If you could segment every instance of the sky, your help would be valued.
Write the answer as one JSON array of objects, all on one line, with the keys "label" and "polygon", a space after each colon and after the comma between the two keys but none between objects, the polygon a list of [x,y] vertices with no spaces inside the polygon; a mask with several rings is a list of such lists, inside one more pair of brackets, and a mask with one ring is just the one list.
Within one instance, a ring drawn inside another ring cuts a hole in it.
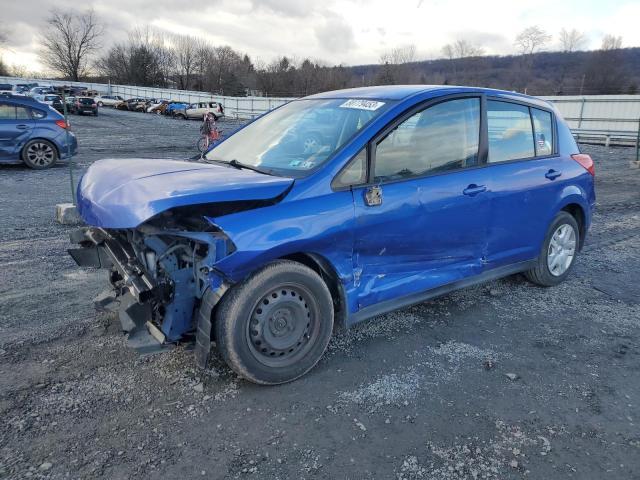
[{"label": "sky", "polygon": [[292,0],[99,0],[79,2],[75,0],[0,0],[0,27],[8,33],[8,41],[1,53],[5,64],[25,66],[30,72],[43,70],[37,58],[38,36],[44,27],[49,10],[54,6],[63,10],[92,6],[106,30],[101,44],[106,48],[118,41],[126,39],[127,31],[136,27],[151,26],[169,32],[205,37],[216,45],[227,45],[256,59],[268,62],[279,56],[286,55],[298,59],[309,58],[329,64],[357,65],[378,62],[381,54],[398,46],[415,45],[417,59],[440,58],[442,45],[462,39],[483,48],[486,54],[508,54],[516,52],[513,43],[516,35],[525,28],[536,25],[554,36],[548,50],[558,48],[558,34],[562,28],[583,30],[587,39],[584,49],[598,48],[605,33],[623,37],[623,47],[640,46],[640,29],[636,26],[640,15],[640,1],[612,0],[510,0],[328,0],[314,1]]}]

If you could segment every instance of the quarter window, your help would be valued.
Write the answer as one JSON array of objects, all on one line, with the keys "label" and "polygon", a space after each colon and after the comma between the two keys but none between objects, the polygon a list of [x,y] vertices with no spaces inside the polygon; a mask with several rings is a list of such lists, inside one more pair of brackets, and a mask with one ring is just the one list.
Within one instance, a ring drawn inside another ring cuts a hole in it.
[{"label": "quarter window", "polygon": [[356,156],[351,159],[349,163],[334,180],[332,186],[335,188],[342,188],[365,183],[367,179],[367,159],[366,148],[363,148]]},{"label": "quarter window", "polygon": [[489,145],[488,163],[492,163],[520,159],[535,157],[533,130],[529,108],[525,106],[511,103],[488,100],[487,105],[487,118]]},{"label": "quarter window", "polygon": [[19,120],[29,120],[31,119],[31,115],[29,109],[23,107],[17,106],[16,109],[16,118]]},{"label": "quarter window", "polygon": [[536,156],[547,156],[553,154],[553,138],[552,117],[550,112],[545,111],[535,108],[531,108],[535,137],[535,144]]},{"label": "quarter window", "polygon": [[454,170],[477,165],[480,128],[480,100],[476,98],[465,98],[446,101],[427,108],[404,121],[389,133],[376,147],[375,166],[375,181],[380,181],[414,177],[428,174]]}]

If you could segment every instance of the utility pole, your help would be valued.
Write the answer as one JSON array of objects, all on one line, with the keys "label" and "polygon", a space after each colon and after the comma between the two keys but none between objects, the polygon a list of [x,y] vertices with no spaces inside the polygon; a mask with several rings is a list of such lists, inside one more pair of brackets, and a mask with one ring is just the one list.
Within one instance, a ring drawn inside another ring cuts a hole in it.
[{"label": "utility pole", "polygon": [[62,90],[63,112],[64,118],[66,126],[65,131],[66,139],[67,155],[67,159],[69,166],[70,183],[70,187],[71,197],[73,205],[76,205],[76,201],[74,184],[73,169],[73,159],[71,155],[70,134],[70,125],[68,119],[67,101],[66,90],[64,86]]},{"label": "utility pole", "polygon": [[584,84],[585,80],[585,74],[582,75],[582,76],[580,89],[579,94],[581,97],[583,93]]}]

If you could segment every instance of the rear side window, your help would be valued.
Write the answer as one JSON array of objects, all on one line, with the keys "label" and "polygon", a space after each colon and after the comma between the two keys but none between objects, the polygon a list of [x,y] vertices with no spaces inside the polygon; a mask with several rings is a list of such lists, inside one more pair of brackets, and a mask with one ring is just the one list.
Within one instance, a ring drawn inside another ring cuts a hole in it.
[{"label": "rear side window", "polygon": [[489,151],[488,162],[491,163],[535,157],[533,129],[528,106],[498,101],[488,100],[487,105],[487,119],[489,143]]},{"label": "rear side window", "polygon": [[33,118],[38,119],[42,119],[46,117],[46,112],[36,109],[31,110]]},{"label": "rear side window", "polygon": [[461,98],[442,102],[420,111],[400,124],[377,145],[375,160],[375,178],[382,181],[413,177],[474,166],[478,164],[478,152],[480,128],[480,98]]},{"label": "rear side window", "polygon": [[553,154],[553,139],[552,116],[550,112],[545,111],[535,108],[531,108],[535,137],[535,146],[536,156],[545,156]]}]

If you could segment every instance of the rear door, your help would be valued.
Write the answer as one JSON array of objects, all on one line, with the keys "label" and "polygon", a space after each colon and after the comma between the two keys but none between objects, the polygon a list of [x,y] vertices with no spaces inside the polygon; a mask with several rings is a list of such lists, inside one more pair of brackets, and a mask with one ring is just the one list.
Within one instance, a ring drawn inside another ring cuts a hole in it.
[{"label": "rear door", "polygon": [[385,133],[370,146],[373,172],[369,185],[353,187],[356,221],[354,257],[354,269],[358,292],[358,305],[360,309],[385,301],[393,302],[482,272],[490,207],[486,190],[486,169],[481,168],[480,139],[480,97],[447,99],[418,111]]},{"label": "rear door", "polygon": [[562,176],[562,161],[557,152],[554,117],[551,111],[519,103],[488,98],[487,103],[488,155],[489,187],[491,191],[491,204],[492,208],[487,257],[488,268],[530,260],[537,257],[545,234],[552,217],[562,190],[566,183]]},{"label": "rear door", "polygon": [[15,158],[22,147],[28,140],[32,133],[35,123],[31,116],[29,109],[6,102],[0,101],[0,158]]}]

